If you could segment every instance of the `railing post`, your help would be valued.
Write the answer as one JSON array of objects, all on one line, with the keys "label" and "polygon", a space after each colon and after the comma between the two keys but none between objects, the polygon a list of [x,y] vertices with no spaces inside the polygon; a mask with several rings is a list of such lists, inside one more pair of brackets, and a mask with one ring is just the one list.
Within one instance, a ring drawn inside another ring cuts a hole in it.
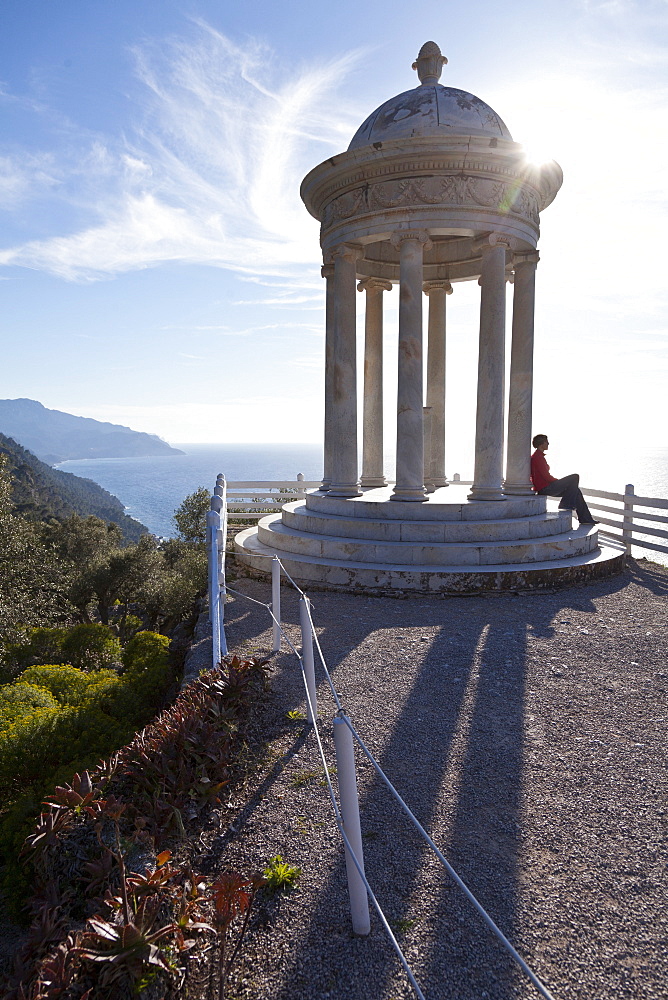
[{"label": "railing post", "polygon": [[623,516],[623,525],[622,536],[627,555],[631,555],[632,547],[633,511],[634,484],[627,484],[625,488]]},{"label": "railing post", "polygon": [[300,619],[302,646],[302,654],[310,702],[307,715],[308,722],[315,726],[317,722],[317,699],[314,664],[313,647],[313,639],[309,611],[309,599],[305,595],[300,598]]},{"label": "railing post", "polygon": [[271,605],[273,617],[273,637],[272,652],[280,652],[281,634],[280,580],[281,564],[278,556],[274,555],[272,559],[272,600]]},{"label": "railing post", "polygon": [[[333,729],[337,766],[337,776],[340,804],[344,830],[354,854],[363,872],[364,866],[353,741],[352,734],[347,723],[347,716],[335,716]],[[347,877],[353,927],[354,934],[365,936],[370,933],[370,921],[367,891],[363,880],[346,846],[345,850]]]},{"label": "railing post", "polygon": [[[306,495],[303,489],[298,488],[296,492],[296,496],[298,500],[304,500]],[[300,472],[297,476],[297,483],[304,483],[304,475]]]},{"label": "railing post", "polygon": [[207,533],[209,614],[212,627],[212,664],[213,668],[217,667],[221,658],[221,634],[220,601],[219,566],[218,553],[218,532],[220,528],[220,514],[215,510],[210,510],[206,516]]},{"label": "railing post", "polygon": [[460,474],[458,473],[454,473],[453,478],[453,482],[460,482]]},{"label": "railing post", "polygon": [[[224,626],[225,612],[226,587],[225,566],[225,555],[226,531],[222,528],[217,530],[218,570],[218,593],[219,611],[218,615],[220,638],[220,650],[221,656],[227,655],[228,651]],[[226,519],[224,516],[222,522],[225,526]]]}]

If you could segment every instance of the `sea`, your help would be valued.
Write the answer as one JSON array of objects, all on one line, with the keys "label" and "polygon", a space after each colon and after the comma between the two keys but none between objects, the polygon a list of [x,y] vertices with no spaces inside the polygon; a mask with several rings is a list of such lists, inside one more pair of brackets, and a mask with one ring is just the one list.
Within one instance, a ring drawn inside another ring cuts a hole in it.
[{"label": "sea", "polygon": [[[59,468],[94,481],[114,495],[125,505],[127,513],[147,526],[152,533],[162,537],[174,537],[173,513],[185,497],[202,486],[213,491],[217,474],[222,472],[229,481],[285,480],[296,481],[298,473],[302,473],[306,481],[319,481],[322,475],[322,447],[316,444],[187,444],[176,444],[185,454],[150,457],[73,460],[62,463]],[[563,475],[580,470],[582,486],[622,494],[627,483],[633,483],[637,495],[668,498],[668,448],[608,450],[599,447],[566,457],[549,453],[548,458],[556,475]],[[633,554],[668,564],[668,555],[638,548]],[[445,470],[450,477],[457,470],[464,480],[472,478],[472,470],[460,462],[460,466]],[[386,473],[391,478],[392,456],[386,456]]]}]

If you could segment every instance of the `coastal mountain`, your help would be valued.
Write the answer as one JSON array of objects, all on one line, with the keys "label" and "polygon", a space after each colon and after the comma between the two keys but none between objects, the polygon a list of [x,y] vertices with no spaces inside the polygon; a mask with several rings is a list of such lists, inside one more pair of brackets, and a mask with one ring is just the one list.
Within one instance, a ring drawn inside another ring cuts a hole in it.
[{"label": "coastal mountain", "polygon": [[5,457],[12,482],[12,499],[17,512],[31,520],[39,521],[62,520],[75,513],[84,516],[92,514],[108,522],[114,522],[120,526],[126,541],[137,541],[141,535],[149,531],[144,525],[127,515],[121,502],[114,496],[92,481],[55,469],[41,461],[33,454],[4,434],[0,434],[0,455]]},{"label": "coastal mountain", "polygon": [[12,400],[0,400],[0,432],[18,442],[44,462],[53,465],[72,459],[117,458],[184,454],[155,435],[134,431],[127,427],[77,416],[61,411],[48,409],[36,401],[24,398]]}]

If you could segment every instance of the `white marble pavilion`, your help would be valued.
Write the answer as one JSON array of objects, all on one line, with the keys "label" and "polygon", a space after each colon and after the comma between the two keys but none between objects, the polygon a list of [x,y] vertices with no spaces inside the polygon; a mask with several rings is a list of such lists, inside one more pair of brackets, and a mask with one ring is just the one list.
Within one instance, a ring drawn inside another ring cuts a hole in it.
[{"label": "white marble pavilion", "polygon": [[[301,195],[309,212],[320,221],[326,298],[324,473],[321,488],[237,536],[237,557],[251,569],[267,572],[272,554],[278,554],[294,578],[310,584],[375,592],[388,588],[431,593],[546,585],[616,572],[621,566],[619,551],[600,549],[596,527],[573,527],[570,511],[547,511],[546,499],[531,492],[530,476],[535,282],[540,213],[552,203],[562,183],[562,169],[554,162],[533,166],[496,112],[476,96],[438,83],[446,60],[435,43],[426,42],[415,61],[420,85],[385,102],[359,128],[346,151],[315,167],[302,182]],[[474,280],[481,286],[474,480],[470,488],[448,483],[445,470],[447,436],[445,398],[447,298],[459,282]],[[388,487],[383,471],[383,295],[399,285],[396,477]],[[365,342],[363,363],[362,454],[358,455],[358,379],[356,295],[365,295]],[[513,287],[508,410],[505,414],[506,294]],[[428,308],[426,386],[423,377],[423,308]]]}]

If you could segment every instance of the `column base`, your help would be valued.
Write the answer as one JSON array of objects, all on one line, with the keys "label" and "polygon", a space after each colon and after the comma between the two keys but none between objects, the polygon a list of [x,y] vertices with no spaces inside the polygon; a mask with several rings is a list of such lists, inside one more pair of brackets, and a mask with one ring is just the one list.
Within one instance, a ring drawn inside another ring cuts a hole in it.
[{"label": "column base", "polygon": [[503,501],[505,497],[501,487],[486,487],[473,485],[468,496],[468,500],[493,501]]},{"label": "column base", "polygon": [[329,496],[340,497],[357,497],[362,495],[358,482],[353,484],[333,484],[329,487],[328,494]]},{"label": "column base", "polygon": [[425,502],[428,499],[424,487],[419,488],[401,487],[395,486],[393,493],[390,497],[391,501]]},{"label": "column base", "polygon": [[374,488],[387,486],[387,482],[384,476],[378,477],[368,477],[362,476],[360,483],[361,488]]},{"label": "column base", "polygon": [[446,487],[450,485],[446,478],[437,477],[432,480],[436,489]]},{"label": "column base", "polygon": [[530,496],[535,495],[530,483],[514,483],[505,481],[503,488],[504,494],[516,496]]},{"label": "column base", "polygon": [[323,479],[321,486],[319,488],[319,492],[328,492],[331,487],[331,480]]}]

